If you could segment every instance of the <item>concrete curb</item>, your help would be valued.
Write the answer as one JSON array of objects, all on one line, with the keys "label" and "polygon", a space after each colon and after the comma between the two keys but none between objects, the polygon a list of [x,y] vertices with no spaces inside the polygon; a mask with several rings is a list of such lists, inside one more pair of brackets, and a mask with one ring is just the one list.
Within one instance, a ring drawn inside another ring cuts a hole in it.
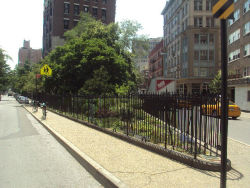
[{"label": "concrete curb", "polygon": [[120,180],[119,179],[104,168],[83,152],[79,150],[79,149],[66,139],[55,131],[53,128],[51,128],[44,123],[39,119],[32,113],[24,107],[28,113],[29,112],[40,124],[42,124],[47,131],[68,151],[90,174],[94,176],[97,181],[101,183],[104,187],[111,188],[127,188],[128,186],[126,185]]}]

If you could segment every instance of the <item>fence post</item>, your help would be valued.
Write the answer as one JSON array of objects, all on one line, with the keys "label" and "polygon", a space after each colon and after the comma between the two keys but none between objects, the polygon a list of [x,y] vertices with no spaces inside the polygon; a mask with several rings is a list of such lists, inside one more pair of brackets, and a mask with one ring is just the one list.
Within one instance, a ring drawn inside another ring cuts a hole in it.
[{"label": "fence post", "polygon": [[88,123],[89,121],[90,110],[89,101],[89,95],[87,99],[88,107]]},{"label": "fence post", "polygon": [[77,101],[76,104],[76,108],[77,120],[78,118],[78,94],[76,97]]}]

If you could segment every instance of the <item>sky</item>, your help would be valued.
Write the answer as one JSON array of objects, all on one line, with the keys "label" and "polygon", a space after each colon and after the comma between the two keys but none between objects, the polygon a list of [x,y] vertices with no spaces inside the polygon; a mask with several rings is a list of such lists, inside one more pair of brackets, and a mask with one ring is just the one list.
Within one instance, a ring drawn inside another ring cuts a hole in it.
[{"label": "sky", "polygon": [[[0,5],[1,9],[0,14],[0,21],[1,25],[0,34],[0,48],[4,49],[5,51],[12,59],[7,62],[13,70],[18,61],[18,51],[23,45],[23,40],[30,40],[31,48],[36,49],[42,48],[43,16],[43,0],[1,0]],[[161,13],[165,6],[166,0],[117,0],[116,5],[116,23],[125,20],[132,20],[136,21],[141,24],[143,28],[138,34],[144,34],[151,38],[163,36],[163,18]]]}]

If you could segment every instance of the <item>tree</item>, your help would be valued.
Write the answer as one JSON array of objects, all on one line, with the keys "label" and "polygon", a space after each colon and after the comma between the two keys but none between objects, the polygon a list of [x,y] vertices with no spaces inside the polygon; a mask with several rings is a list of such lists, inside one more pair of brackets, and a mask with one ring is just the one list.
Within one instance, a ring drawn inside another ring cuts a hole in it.
[{"label": "tree", "polygon": [[221,71],[218,72],[218,73],[210,83],[209,86],[210,93],[217,94],[221,93]]},{"label": "tree", "polygon": [[[44,64],[49,64],[53,71],[52,77],[45,80],[46,89],[52,93],[66,93],[75,94],[79,92],[86,94],[91,94],[95,93],[99,95],[103,92],[110,93],[116,93],[119,89],[119,87],[129,87],[129,90],[135,89],[136,78],[132,58],[133,54],[121,44],[121,33],[118,24],[114,24],[105,25],[100,22],[88,17],[85,19],[83,14],[83,18],[74,29],[66,33],[65,35],[67,39],[65,45],[58,47],[49,54],[42,62]],[[103,81],[98,79],[98,74],[103,77]],[[100,85],[105,88],[100,89]]]},{"label": "tree", "polygon": [[4,50],[0,48],[0,92],[2,91],[6,91],[8,88],[9,81],[8,76],[8,74],[10,70],[10,68],[7,63],[7,59],[11,58],[9,56],[5,54]]},{"label": "tree", "polygon": [[114,93],[115,91],[115,86],[109,83],[110,81],[111,76],[108,73],[108,72],[104,66],[101,66],[100,69],[96,70],[94,70],[93,78],[91,78],[85,82],[85,83],[81,89],[80,88],[79,94],[84,95],[93,95],[100,96],[104,94],[110,93]]}]

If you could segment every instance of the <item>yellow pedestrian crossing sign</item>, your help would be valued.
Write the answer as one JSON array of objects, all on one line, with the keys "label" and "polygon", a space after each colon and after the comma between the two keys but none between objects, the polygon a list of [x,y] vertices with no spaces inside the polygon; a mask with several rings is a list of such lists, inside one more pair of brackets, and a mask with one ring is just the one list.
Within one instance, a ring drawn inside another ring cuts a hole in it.
[{"label": "yellow pedestrian crossing sign", "polygon": [[214,5],[212,9],[212,12],[215,18],[224,19],[226,19],[232,17],[234,10],[234,0],[217,0]]},{"label": "yellow pedestrian crossing sign", "polygon": [[51,76],[52,74],[52,70],[46,63],[40,70],[40,74],[42,75]]}]

